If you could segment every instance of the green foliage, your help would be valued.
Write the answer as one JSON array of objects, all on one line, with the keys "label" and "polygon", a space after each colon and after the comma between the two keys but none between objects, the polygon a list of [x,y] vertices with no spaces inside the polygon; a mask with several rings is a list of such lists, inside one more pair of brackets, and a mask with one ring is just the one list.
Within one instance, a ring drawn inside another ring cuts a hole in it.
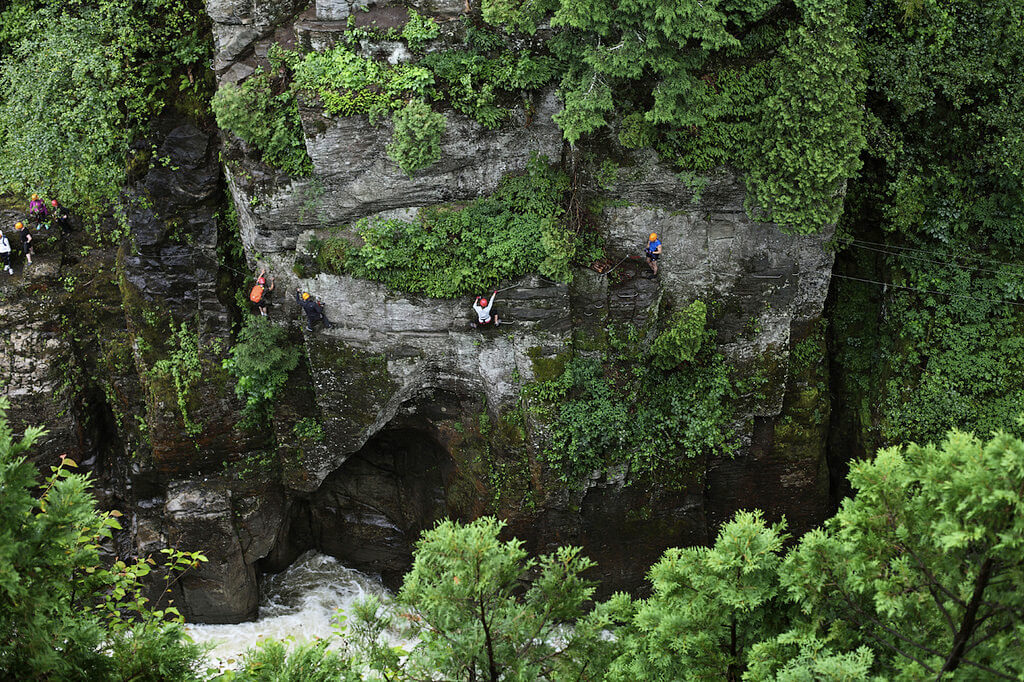
[{"label": "green foliage", "polygon": [[300,440],[308,442],[322,442],[325,435],[321,425],[314,417],[304,417],[295,423],[293,430],[294,435]]},{"label": "green foliage", "polygon": [[365,244],[349,256],[345,269],[355,276],[381,281],[396,289],[424,293],[435,297],[450,298],[494,286],[503,280],[540,269],[553,275],[564,276],[572,273],[554,266],[564,258],[564,253],[550,253],[548,248],[562,248],[567,241],[552,236],[545,240],[543,235],[565,231],[558,220],[563,212],[562,201],[568,186],[567,176],[535,158],[524,175],[505,178],[494,194],[462,206],[438,206],[422,209],[415,223],[396,220],[361,221],[356,228]]},{"label": "green foliage", "polygon": [[421,66],[405,64],[391,65],[357,55],[344,41],[326,52],[313,52],[294,62],[294,84],[298,90],[316,93],[328,114],[348,116],[368,113],[372,119],[400,108],[411,98],[425,98],[428,87],[434,83],[432,74]]},{"label": "green foliage", "polygon": [[[486,516],[464,525],[445,520],[423,535],[417,546],[415,560],[396,599],[396,606],[416,615],[408,618],[416,641],[405,660],[378,656],[377,660],[400,669],[393,679],[434,679],[439,672],[447,680],[521,680],[554,679],[601,680],[600,636],[609,621],[602,614],[584,611],[595,587],[581,575],[594,564],[576,548],[564,547],[536,559],[529,558],[519,540],[502,541],[497,537],[505,523]],[[368,615],[378,619],[378,602],[374,601]]]},{"label": "green foliage", "polygon": [[615,632],[622,651],[611,666],[607,680],[736,679],[743,668],[749,646],[776,632],[782,610],[778,571],[782,558],[784,524],[766,525],[760,512],[740,512],[721,528],[714,546],[667,550],[648,573],[654,592],[649,598],[632,602],[624,594],[612,599],[617,607],[616,615],[626,623]]},{"label": "green foliage", "polygon": [[701,347],[706,333],[707,307],[702,301],[697,300],[674,314],[668,324],[666,329],[657,336],[652,347],[652,360],[656,367],[666,370],[672,369],[684,362],[693,361]]},{"label": "green foliage", "polygon": [[563,482],[576,483],[598,469],[626,461],[635,475],[654,475],[670,482],[679,480],[684,460],[708,453],[732,454],[738,446],[730,429],[735,393],[724,358],[715,351],[710,331],[702,344],[703,348],[694,361],[670,373],[656,367],[656,359],[645,354],[639,330],[633,329],[625,339],[613,339],[613,347],[601,361],[577,356],[567,363],[563,374],[525,386],[523,391],[545,423],[549,441],[543,456]]},{"label": "green foliage", "polygon": [[432,111],[429,105],[418,99],[413,99],[403,108],[393,115],[394,130],[392,139],[387,148],[388,155],[403,171],[411,176],[414,171],[427,167],[439,160],[441,155],[440,142],[445,129],[445,119],[443,115]]},{"label": "green foliage", "polygon": [[[196,680],[203,650],[184,639],[177,610],[172,607],[158,608],[143,597],[142,580],[157,562],[148,557],[132,563],[101,561],[100,550],[120,528],[118,512],[97,512],[95,499],[89,491],[91,477],[70,472],[78,465],[64,457],[40,487],[35,466],[23,454],[46,432],[31,426],[19,440],[14,438],[6,419],[7,399],[0,400],[0,539],[0,676],[9,679],[83,679],[113,682],[117,680]],[[161,595],[188,569],[207,559],[200,554],[167,549]]]},{"label": "green foliage", "polygon": [[880,451],[874,460],[854,463],[848,476],[857,496],[845,500],[838,514],[821,529],[808,533],[787,557],[781,574],[784,587],[805,616],[801,626],[812,635],[851,648],[867,644],[887,679],[914,679],[948,675],[957,679],[1015,679],[1024,673],[1024,643],[1019,635],[1024,624],[1024,512],[1024,442],[1000,432],[986,443],[972,436],[955,432],[939,447],[914,445]]},{"label": "green foliage", "polygon": [[1013,418],[1024,410],[1024,374],[1018,360],[1023,337],[1021,307],[1019,249],[1024,240],[1024,198],[1019,110],[1024,97],[1024,72],[1016,66],[1024,60],[1024,46],[1011,28],[1024,20],[1024,9],[1016,2],[911,3],[876,0],[860,18],[859,52],[871,75],[868,92],[874,124],[862,179],[851,187],[844,230],[854,238],[872,243],[854,243],[843,256],[853,275],[927,291],[916,291],[843,281],[838,283],[834,341],[847,390],[839,402],[856,410],[857,438],[872,446],[939,439],[948,428],[969,428],[981,433],[1014,427]]},{"label": "green foliage", "polygon": [[260,73],[237,85],[226,83],[219,88],[212,101],[212,107],[220,127],[236,135],[259,150],[266,163],[294,176],[306,176],[312,172],[312,164],[306,151],[296,97],[290,89],[274,94],[275,84],[264,74]]},{"label": "green foliage", "polygon": [[287,380],[289,372],[297,367],[300,357],[300,350],[289,343],[286,329],[274,325],[261,315],[247,316],[235,344],[230,349],[230,357],[223,360],[223,367],[237,380],[235,392],[245,403],[242,413],[248,423],[269,417],[273,410],[273,404]]},{"label": "green foliage", "polygon": [[151,117],[160,112],[169,93],[195,94],[204,87],[202,78],[189,77],[190,72],[201,74],[209,57],[202,5],[188,0],[96,0],[92,2],[65,2],[61,0],[12,0],[0,18],[0,191],[26,195],[33,191],[55,195],[82,215],[94,216],[120,200],[120,187],[125,178],[129,144]]},{"label": "green foliage", "polygon": [[189,404],[192,397],[192,390],[199,382],[202,376],[202,365],[199,353],[199,337],[198,330],[191,330],[187,322],[182,322],[179,328],[172,327],[170,338],[170,350],[167,357],[156,362],[151,369],[151,380],[172,381],[177,404],[181,414],[186,434],[195,435],[202,431],[202,426],[192,421],[189,414]]},{"label": "green foliage", "polygon": [[481,6],[483,19],[491,25],[500,25],[510,31],[522,32],[532,35],[536,32],[538,25],[548,12],[558,7],[558,0],[483,0]]},{"label": "green foliage", "polygon": [[980,4],[964,0],[943,3],[924,1],[913,12],[905,2],[876,0],[864,16],[860,47],[866,65],[872,74],[871,87],[880,129],[871,141],[870,154],[885,161],[887,174],[878,180],[885,194],[881,213],[894,229],[907,233],[924,234],[944,243],[981,232],[1011,247],[1024,243],[1021,219],[1024,208],[1024,138],[1018,117],[1024,97],[1024,74],[1020,68],[1024,48],[1015,29],[1024,19],[1024,7],[1013,0],[997,0]]},{"label": "green foliage", "polygon": [[550,56],[534,55],[527,51],[517,52],[506,50],[494,57],[482,50],[469,49],[465,50],[449,50],[428,55],[419,63],[434,74],[440,87],[431,92],[436,99],[444,99],[454,108],[488,128],[497,128],[507,119],[511,94],[517,91],[539,89],[552,80],[558,71],[556,61]]},{"label": "green foliage", "polygon": [[431,17],[425,17],[421,15],[414,10],[409,10],[409,19],[402,31],[401,35],[406,40],[410,47],[416,48],[427,42],[437,38],[440,32],[437,22]]},{"label": "green foliage", "polygon": [[347,682],[361,679],[348,660],[337,652],[328,649],[329,640],[320,640],[290,647],[280,641],[268,640],[245,652],[241,669],[226,677],[233,682]]},{"label": "green foliage", "polygon": [[814,637],[790,632],[768,641],[760,642],[752,646],[748,659],[749,666],[742,678],[748,682],[848,682],[855,680],[869,682],[884,682],[885,677],[871,674],[874,658],[870,649],[862,645],[855,652],[837,653],[825,642]]},{"label": "green foliage", "polygon": [[[838,0],[802,6],[799,21],[773,1],[750,3],[716,1],[668,4],[654,0],[614,4],[561,0],[550,23],[564,30],[548,43],[553,53],[568,65],[560,84],[564,109],[554,117],[571,144],[620,117],[621,144],[632,148],[651,146],[680,170],[703,173],[726,163],[746,172],[753,197],[747,209],[754,215],[755,202],[787,230],[810,233],[835,222],[841,210],[843,183],[859,169],[859,152],[864,145],[862,103],[863,80],[844,7]],[[521,22],[517,12],[498,4],[497,17]],[[773,9],[772,21],[763,19]]]},{"label": "green foliage", "polygon": [[791,30],[777,66],[777,86],[764,103],[761,126],[762,140],[757,162],[751,165],[748,177],[748,211],[756,213],[749,202],[757,201],[765,212],[764,216],[794,233],[814,233],[823,226],[836,223],[842,211],[842,192],[846,180],[855,175],[862,165],[858,154],[865,144],[863,115],[861,104],[864,76],[859,64],[850,27],[845,20],[845,4],[839,0],[818,0],[799,3],[805,15],[805,25]]}]

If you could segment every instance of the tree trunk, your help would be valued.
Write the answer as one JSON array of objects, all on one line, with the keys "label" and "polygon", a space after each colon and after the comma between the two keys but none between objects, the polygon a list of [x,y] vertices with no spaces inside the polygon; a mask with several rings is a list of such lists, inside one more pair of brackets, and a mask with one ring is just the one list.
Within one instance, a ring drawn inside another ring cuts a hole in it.
[{"label": "tree trunk", "polygon": [[479,602],[480,618],[485,635],[485,639],[487,648],[490,677],[491,682],[498,682],[498,673],[494,655],[492,639],[486,619],[483,602]]},{"label": "tree trunk", "polygon": [[975,582],[973,594],[964,614],[960,628],[954,637],[952,649],[939,673],[938,678],[942,678],[944,674],[954,671],[961,662],[965,647],[973,635],[976,627],[977,615],[983,599],[984,592],[991,578],[994,561],[990,558],[985,558]]}]

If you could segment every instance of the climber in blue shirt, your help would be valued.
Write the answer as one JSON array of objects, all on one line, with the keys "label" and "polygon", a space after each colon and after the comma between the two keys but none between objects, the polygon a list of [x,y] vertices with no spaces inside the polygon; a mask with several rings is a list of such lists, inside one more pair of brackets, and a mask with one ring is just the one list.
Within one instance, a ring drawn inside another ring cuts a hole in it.
[{"label": "climber in blue shirt", "polygon": [[645,250],[646,258],[648,265],[652,270],[651,274],[646,277],[651,280],[658,275],[658,261],[662,252],[662,245],[656,233],[651,233]]}]

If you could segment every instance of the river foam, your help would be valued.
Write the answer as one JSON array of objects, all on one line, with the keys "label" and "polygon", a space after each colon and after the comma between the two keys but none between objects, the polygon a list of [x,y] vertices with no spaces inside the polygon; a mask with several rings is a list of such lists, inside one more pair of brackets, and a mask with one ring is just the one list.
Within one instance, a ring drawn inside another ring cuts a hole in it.
[{"label": "river foam", "polygon": [[345,613],[355,601],[368,594],[386,594],[386,590],[377,579],[344,566],[331,556],[307,551],[282,573],[265,577],[262,584],[258,621],[225,625],[186,624],[188,632],[196,643],[211,643],[215,645],[210,654],[211,664],[221,669],[234,667],[240,662],[242,653],[265,639],[290,639],[297,642],[329,637],[335,633],[330,622],[337,612]]}]

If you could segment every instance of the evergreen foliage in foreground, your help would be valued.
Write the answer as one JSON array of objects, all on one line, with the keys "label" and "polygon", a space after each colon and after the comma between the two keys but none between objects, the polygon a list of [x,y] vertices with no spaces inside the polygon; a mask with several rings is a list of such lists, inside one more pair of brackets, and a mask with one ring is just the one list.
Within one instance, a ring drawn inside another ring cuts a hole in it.
[{"label": "evergreen foliage in foreground", "polygon": [[[835,517],[785,552],[784,523],[767,524],[759,512],[741,512],[723,526],[713,546],[669,550],[651,570],[652,596],[636,600],[622,593],[586,609],[593,587],[582,575],[592,563],[571,547],[531,561],[518,541],[500,541],[501,523],[486,517],[463,526],[447,520],[424,535],[417,548],[415,563],[395,601],[383,606],[375,597],[362,607],[343,631],[354,670],[374,670],[388,680],[745,680],[751,682],[806,680],[1020,680],[1024,665],[1024,441],[1001,433],[987,442],[955,431],[941,447],[913,445],[881,451],[875,460],[856,463],[850,475],[857,496],[847,500]],[[387,646],[380,633],[395,622],[405,622],[419,641],[403,652]]]},{"label": "evergreen foliage in foreground", "polygon": [[95,682],[178,680],[196,680],[202,663],[202,649],[188,641],[181,626],[181,617],[173,606],[150,604],[143,595],[142,579],[155,570],[163,571],[165,589],[184,572],[205,559],[200,553],[165,550],[164,564],[159,570],[149,557],[130,563],[119,560],[108,566],[100,561],[100,548],[120,526],[117,512],[99,512],[90,490],[90,476],[71,473],[76,463],[63,458],[40,488],[35,466],[26,460],[25,452],[46,433],[42,428],[30,427],[20,439],[14,437],[6,419],[7,400],[0,397],[0,680],[84,680]]},{"label": "evergreen foliage in foreground", "polygon": [[[246,656],[241,669],[221,676],[222,680],[386,679],[391,680],[588,680],[741,679],[751,682],[791,680],[1015,680],[1024,673],[1024,441],[1000,432],[988,441],[954,431],[942,445],[895,447],[854,465],[849,476],[856,493],[831,520],[785,552],[785,523],[767,524],[759,512],[741,512],[723,526],[713,546],[668,550],[650,572],[651,596],[640,600],[621,593],[591,606],[595,585],[583,575],[594,564],[576,548],[564,547],[534,560],[518,540],[501,540],[502,522],[486,517],[464,525],[447,520],[424,534],[398,596],[384,603],[375,596],[358,605],[341,630],[340,654],[317,642],[288,653],[279,643],[266,644]],[[8,426],[0,403],[0,651],[0,675],[6,679],[189,680],[198,678],[200,649],[188,643],[170,608],[155,611],[141,596],[139,580],[151,570],[149,560],[105,568],[98,561],[99,544],[118,526],[114,513],[97,513],[87,477],[69,472],[69,460],[56,467],[37,496],[35,471],[23,454],[43,432],[33,428],[17,440]],[[204,558],[195,553],[170,552],[170,579]],[[384,635],[399,625],[411,639],[405,649],[394,647]]]}]

